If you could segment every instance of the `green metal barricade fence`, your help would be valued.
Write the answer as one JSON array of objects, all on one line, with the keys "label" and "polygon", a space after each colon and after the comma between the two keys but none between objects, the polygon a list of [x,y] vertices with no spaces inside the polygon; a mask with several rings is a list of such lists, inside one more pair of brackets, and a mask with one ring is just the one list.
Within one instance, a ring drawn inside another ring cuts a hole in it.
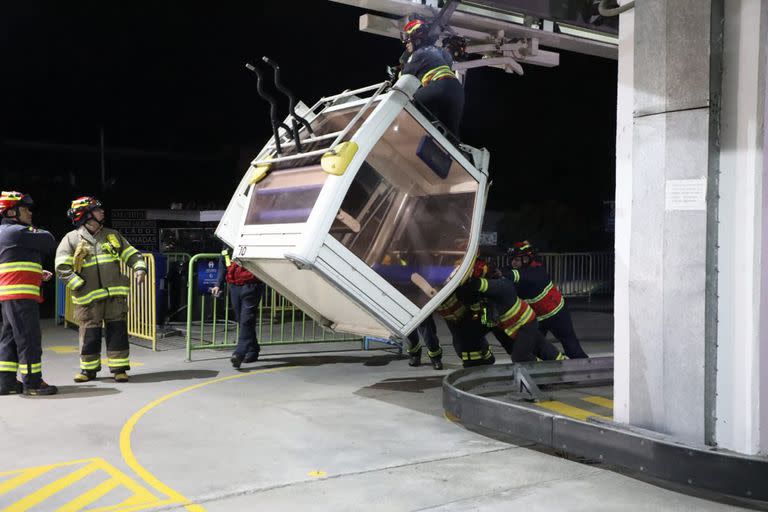
[{"label": "green metal barricade fence", "polygon": [[[201,260],[218,261],[220,254],[212,253],[196,254],[189,259],[187,287],[186,358],[190,361],[193,350],[231,348],[236,347],[238,334],[238,325],[230,315],[228,288],[218,299],[197,290],[197,276],[196,263]],[[364,343],[363,337],[353,335],[330,333],[303,312],[267,285],[259,305],[256,332],[257,338],[261,346],[274,345],[308,344],[343,342],[353,342]]]}]

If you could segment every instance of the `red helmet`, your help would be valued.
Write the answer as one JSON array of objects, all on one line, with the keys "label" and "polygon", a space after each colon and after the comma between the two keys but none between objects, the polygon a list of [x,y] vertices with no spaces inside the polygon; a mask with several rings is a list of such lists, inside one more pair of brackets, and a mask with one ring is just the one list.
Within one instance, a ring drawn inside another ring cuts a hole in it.
[{"label": "red helmet", "polygon": [[536,258],[536,249],[529,241],[525,240],[525,241],[515,243],[509,248],[508,253],[511,257],[528,257],[533,262]]},{"label": "red helmet", "polygon": [[0,215],[5,216],[7,211],[11,210],[20,206],[25,206],[29,208],[33,207],[34,203],[30,195],[15,191],[2,191],[0,194]]},{"label": "red helmet", "polygon": [[75,199],[72,201],[70,209],[67,211],[67,215],[74,225],[78,227],[82,225],[91,218],[91,213],[95,210],[103,207],[101,202],[96,198],[89,196],[84,196]]},{"label": "red helmet", "polygon": [[427,37],[429,32],[430,26],[424,19],[414,18],[407,22],[403,29],[401,36],[404,43],[411,41],[415,48],[426,44],[434,43],[434,41],[428,41]]}]

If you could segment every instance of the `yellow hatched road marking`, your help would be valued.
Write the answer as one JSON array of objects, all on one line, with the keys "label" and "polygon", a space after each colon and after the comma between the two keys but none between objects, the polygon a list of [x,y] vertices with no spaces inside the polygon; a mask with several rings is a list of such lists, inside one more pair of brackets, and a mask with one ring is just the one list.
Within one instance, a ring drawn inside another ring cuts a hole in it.
[{"label": "yellow hatched road marking", "polygon": [[[20,487],[57,468],[73,467],[74,471],[30,493],[3,510],[3,512],[18,512],[25,511],[42,503],[49,498],[71,486],[76,485],[84,478],[94,473],[106,474],[109,478],[81,494],[56,510],[60,512],[76,512],[82,510],[121,486],[134,494],[120,504],[103,507],[87,509],[92,512],[139,510],[173,503],[165,498],[161,500],[135,481],[100,457],[73,461],[1,473],[0,477],[9,476],[7,480],[0,482],[0,496]],[[81,466],[77,470],[74,466]]]},{"label": "yellow hatched road marking", "polygon": [[613,409],[613,401],[614,400],[599,396],[588,396],[586,397],[582,397],[581,400],[603,407],[610,409]]},{"label": "yellow hatched road marking", "polygon": [[610,419],[610,418],[585,409],[580,408],[558,401],[545,401],[535,404],[538,406],[547,409],[565,416],[583,421],[590,417],[595,417],[605,419]]},{"label": "yellow hatched road marking", "polygon": [[82,510],[86,507],[104,496],[119,486],[119,482],[114,479],[110,479],[103,482],[94,488],[82,494],[65,505],[59,508],[56,512],[77,512]]},{"label": "yellow hatched road marking", "polygon": [[55,481],[24,497],[5,509],[4,512],[24,512],[44,501],[55,494],[84,478],[98,469],[97,465],[89,464]]}]

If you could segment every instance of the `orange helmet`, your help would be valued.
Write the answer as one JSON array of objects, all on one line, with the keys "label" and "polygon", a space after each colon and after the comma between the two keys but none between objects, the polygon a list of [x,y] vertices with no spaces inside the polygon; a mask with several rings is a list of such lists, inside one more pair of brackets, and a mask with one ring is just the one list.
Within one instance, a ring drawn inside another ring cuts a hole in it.
[{"label": "orange helmet", "polygon": [[67,215],[74,225],[78,227],[81,226],[91,218],[91,212],[102,207],[102,203],[96,198],[89,196],[83,196],[73,200],[70,208],[67,212]]},{"label": "orange helmet", "polygon": [[0,194],[0,215],[5,216],[7,212],[20,206],[25,206],[29,208],[33,207],[34,203],[30,195],[15,191],[2,191]]}]

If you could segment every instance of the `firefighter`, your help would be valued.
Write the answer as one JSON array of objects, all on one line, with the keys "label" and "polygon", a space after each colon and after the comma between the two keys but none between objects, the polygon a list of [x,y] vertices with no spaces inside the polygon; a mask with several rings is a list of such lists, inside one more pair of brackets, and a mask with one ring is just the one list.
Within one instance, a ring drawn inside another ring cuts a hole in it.
[{"label": "firefighter", "polygon": [[505,276],[515,283],[521,297],[529,303],[535,312],[539,323],[539,328],[543,335],[550,331],[560,341],[567,356],[572,359],[589,357],[584,351],[575,333],[571,317],[561,292],[553,283],[544,265],[538,260],[536,250],[529,241],[515,242],[508,252],[512,257],[511,268],[502,271]]},{"label": "firefighter", "polygon": [[256,334],[256,326],[259,303],[263,295],[265,287],[251,272],[231,260],[229,251],[224,249],[220,259],[216,286],[211,289],[212,295],[219,297],[225,280],[229,287],[231,301],[239,328],[238,343],[230,359],[232,365],[235,369],[239,369],[243,363],[249,363],[257,361],[259,357],[260,348]]},{"label": "firefighter", "polygon": [[70,291],[75,309],[75,316],[79,324],[80,358],[80,372],[74,376],[75,382],[81,383],[93,380],[101,369],[101,348],[102,330],[105,331],[108,367],[116,382],[127,382],[130,366],[127,324],[127,299],[130,289],[130,279],[121,272],[121,262],[133,271],[136,284],[140,285],[145,282],[147,265],[142,255],[117,231],[104,226],[105,213],[101,202],[90,196],[84,196],[73,200],[67,215],[76,228],[68,233],[61,241],[56,252],[56,272]]},{"label": "firefighter", "polygon": [[416,329],[408,335],[409,345],[407,352],[409,356],[409,365],[415,367],[420,366],[423,346],[422,343],[427,346],[427,352],[434,370],[443,370],[442,355],[442,350],[437,333],[436,323],[431,315],[420,324]]},{"label": "firefighter", "polygon": [[[56,394],[57,386],[49,385],[42,379],[42,341],[38,304],[42,302],[41,281],[48,281],[53,273],[42,269],[43,259],[53,253],[56,244],[54,238],[49,232],[32,226],[32,214],[33,200],[29,195],[13,191],[2,191],[0,196],[0,307],[2,314],[2,330],[0,334],[0,395],[19,394],[34,396]],[[17,381],[17,371],[22,375],[22,382]]]},{"label": "firefighter", "polygon": [[429,34],[430,26],[427,22],[421,19],[416,18],[409,21],[403,28],[402,37],[406,46],[405,61],[402,65],[402,74],[410,74],[416,76],[421,82],[422,87],[415,93],[414,99],[424,106],[449,130],[458,137],[465,102],[463,87],[452,70],[453,58],[447,50],[435,46],[437,37]]}]

